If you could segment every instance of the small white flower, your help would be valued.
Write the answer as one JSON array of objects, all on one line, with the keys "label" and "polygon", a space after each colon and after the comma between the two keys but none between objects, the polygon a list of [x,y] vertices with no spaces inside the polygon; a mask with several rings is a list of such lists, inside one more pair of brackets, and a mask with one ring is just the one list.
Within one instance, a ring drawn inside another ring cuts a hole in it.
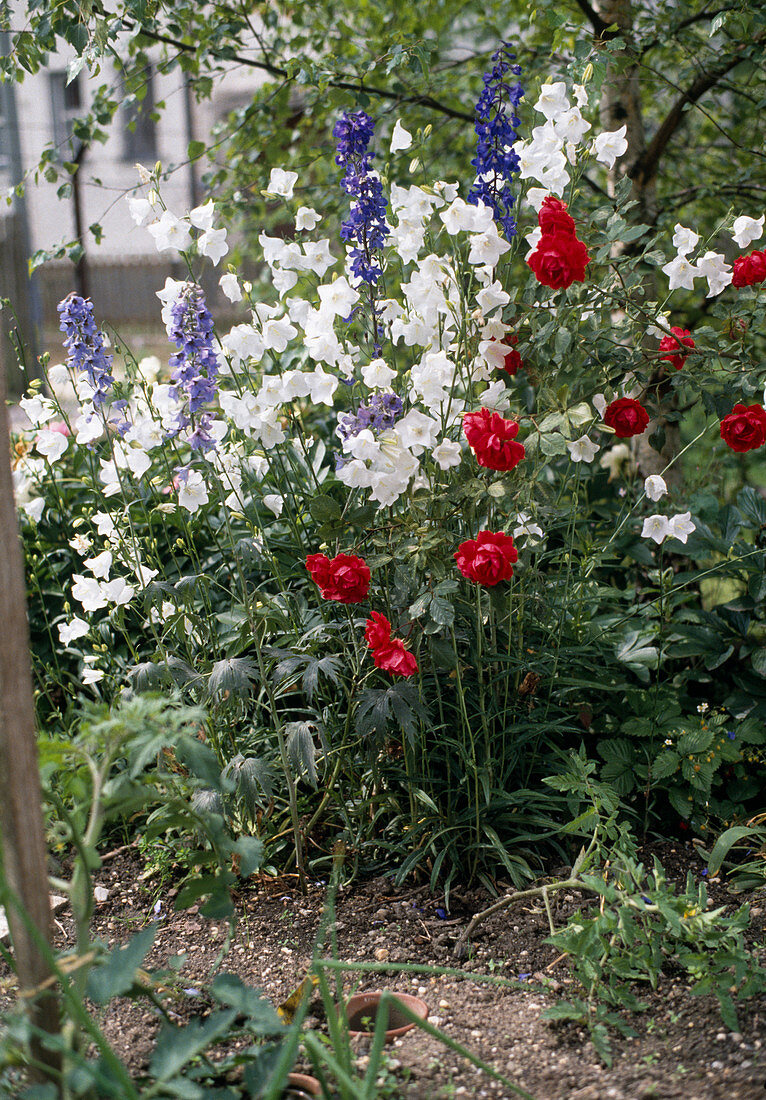
[{"label": "small white flower", "polygon": [[153,237],[158,252],[173,250],[181,252],[187,249],[191,243],[191,235],[188,222],[178,218],[166,209],[158,221],[148,226],[148,231]]},{"label": "small white flower", "polygon": [[411,147],[413,139],[411,134],[402,126],[401,121],[397,119],[392,135],[390,149],[391,153],[394,154],[400,151],[406,151]]},{"label": "small white flower", "polygon": [[94,576],[103,579],[108,579],[111,570],[113,558],[112,553],[107,550],[93,558],[85,559],[83,564],[90,569]]},{"label": "small white flower", "polygon": [[68,445],[68,439],[63,433],[47,429],[45,429],[38,434],[35,443],[35,447],[38,453],[47,458],[49,462],[54,463],[66,452]]},{"label": "small white flower", "polygon": [[373,389],[377,388],[384,389],[388,388],[395,377],[397,372],[393,369],[387,366],[384,360],[377,357],[362,367],[362,377],[365,384],[368,388]]},{"label": "small white flower", "polygon": [[191,210],[189,214],[189,220],[194,227],[204,232],[212,230],[215,207],[212,199],[209,199],[206,203]]},{"label": "small white flower", "polygon": [[96,578],[73,574],[73,584],[71,592],[73,598],[82,604],[83,608],[86,612],[92,612],[106,607],[107,603],[101,584]]},{"label": "small white flower", "polygon": [[709,289],[706,297],[718,296],[732,281],[733,275],[733,269],[726,263],[723,255],[708,251],[696,264],[697,274],[707,280]]},{"label": "small white flower", "polygon": [[179,484],[178,499],[179,505],[193,514],[203,505],[209,502],[209,497],[202,473],[196,470],[189,470]]},{"label": "small white flower", "polygon": [[229,247],[226,241],[227,232],[225,228],[220,229],[210,229],[203,232],[198,238],[197,245],[199,253],[209,258],[216,267],[219,262],[229,251]]},{"label": "small white flower", "polygon": [[566,83],[561,82],[547,83],[541,87],[539,99],[534,106],[535,110],[542,114],[548,119],[554,119],[568,110],[570,106],[566,91]]},{"label": "small white flower", "polygon": [[137,226],[143,226],[155,220],[157,216],[153,205],[148,199],[138,196],[128,195],[127,199],[132,219]]},{"label": "small white flower", "polygon": [[526,537],[528,546],[534,545],[542,539],[544,535],[543,529],[537,524],[530,522],[531,517],[528,512],[524,511],[517,516],[516,523],[512,533],[514,539],[518,539],[523,536]]},{"label": "small white flower", "polygon": [[346,276],[340,276],[331,283],[320,285],[318,291],[321,302],[321,311],[326,314],[335,315],[345,318],[349,315],[354,305],[359,299],[359,292],[351,287]]},{"label": "small white flower", "polygon": [[670,291],[680,288],[694,290],[694,278],[700,274],[697,268],[684,256],[679,254],[671,261],[660,269],[669,277],[669,287]]},{"label": "small white flower", "polygon": [[598,414],[603,419],[607,405],[607,401],[603,393],[598,393],[592,399],[592,403]]},{"label": "small white flower", "polygon": [[298,173],[287,171],[280,168],[275,168],[271,170],[269,183],[265,193],[271,195],[289,199],[293,197],[294,186],[298,179]]},{"label": "small white flower", "polygon": [[296,230],[313,230],[322,218],[313,208],[302,206],[298,209],[296,216]]},{"label": "small white flower", "polygon": [[764,223],[766,220],[766,215],[762,215],[758,220],[753,218],[743,215],[735,220],[733,224],[732,236],[734,240],[740,248],[747,248],[750,244],[759,239],[763,235]]},{"label": "small white flower", "polygon": [[611,169],[618,158],[622,156],[628,149],[628,143],[626,138],[627,126],[626,125],[615,131],[602,133],[595,138],[594,147],[596,159]]},{"label": "small white flower", "polygon": [[134,594],[134,588],[126,583],[123,578],[115,578],[114,580],[106,582],[101,582],[101,589],[105,598],[108,603],[113,603],[119,606],[126,604],[131,600]]},{"label": "small white flower", "polygon": [[73,538],[69,540],[69,546],[82,556],[89,552],[91,548],[91,543],[87,537],[79,534],[76,534]]},{"label": "small white flower", "polygon": [[22,397],[18,403],[24,411],[32,426],[38,427],[53,418],[56,414],[56,407],[50,399],[37,395],[30,397]]},{"label": "small white flower", "polygon": [[591,462],[600,448],[585,435],[574,441],[568,441],[566,445],[569,451],[572,462],[576,463],[583,462]]},{"label": "small white flower", "polygon": [[668,522],[668,532],[669,536],[678,539],[681,543],[686,544],[689,534],[696,530],[696,526],[690,518],[690,511],[673,516]]},{"label": "small white flower", "polygon": [[462,453],[461,445],[457,442],[445,439],[432,450],[432,457],[441,470],[446,470],[460,465]]},{"label": "small white flower", "polygon": [[91,518],[96,527],[97,533],[103,537],[108,538],[115,534],[117,530],[116,523],[110,514],[101,512],[97,512]]},{"label": "small white flower", "polygon": [[58,624],[58,632],[61,643],[65,646],[69,646],[72,641],[84,636],[89,632],[90,628],[89,624],[84,620],[76,616],[71,621]]},{"label": "small white flower", "polygon": [[662,543],[665,538],[669,535],[670,529],[668,519],[664,515],[656,514],[645,519],[642,527],[641,537],[646,538],[651,538],[658,544]]},{"label": "small white flower", "polygon": [[675,225],[672,243],[680,256],[687,256],[696,246],[700,239],[699,234],[685,227],[679,223]]},{"label": "small white flower", "polygon": [[94,684],[99,682],[104,678],[105,674],[103,670],[92,668],[84,668],[82,675],[82,684],[87,685]]},{"label": "small white flower", "polygon": [[666,483],[660,475],[650,475],[645,479],[644,488],[647,497],[654,502],[662,498],[668,492]]},{"label": "small white flower", "polygon": [[21,508],[27,517],[35,524],[39,522],[45,509],[45,501],[43,497],[37,497],[22,503]]},{"label": "small white flower", "polygon": [[278,517],[281,515],[284,505],[284,498],[279,494],[268,494],[263,497],[263,504]]}]

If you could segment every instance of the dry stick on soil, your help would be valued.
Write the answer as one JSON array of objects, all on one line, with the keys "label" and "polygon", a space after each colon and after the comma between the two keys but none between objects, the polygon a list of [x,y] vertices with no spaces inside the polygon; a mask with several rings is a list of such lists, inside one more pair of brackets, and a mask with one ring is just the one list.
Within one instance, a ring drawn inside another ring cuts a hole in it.
[{"label": "dry stick on soil", "polygon": [[[15,906],[8,905],[7,916],[13,942],[20,990],[33,990],[50,981],[51,971],[33,936],[50,943],[51,917],[36,746],[34,710],[23,562],[12,483],[5,381],[5,365],[0,332],[0,622],[4,625],[0,635],[0,832],[2,836],[3,871],[5,879],[26,912],[27,924]],[[59,1032],[58,1001],[52,991],[36,999],[29,1008],[35,1027],[56,1036]],[[30,1043],[38,1079],[56,1078],[60,1070],[60,1055],[45,1048],[38,1034]]]},{"label": "dry stick on soil", "polygon": [[522,899],[541,895],[544,901],[552,934],[556,931],[552,924],[552,918],[548,902],[548,893],[565,889],[573,889],[594,892],[593,888],[576,878],[566,880],[515,892],[500,899],[487,908],[474,915],[469,923],[457,939],[453,951],[454,956],[461,959],[464,955],[466,942],[476,927],[494,914]]}]

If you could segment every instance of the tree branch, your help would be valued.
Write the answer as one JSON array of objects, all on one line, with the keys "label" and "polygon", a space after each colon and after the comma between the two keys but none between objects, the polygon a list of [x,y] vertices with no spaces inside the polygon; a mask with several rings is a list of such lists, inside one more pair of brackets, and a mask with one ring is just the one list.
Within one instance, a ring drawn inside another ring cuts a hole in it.
[{"label": "tree branch", "polygon": [[682,92],[659,127],[645,151],[628,170],[629,177],[637,182],[639,187],[644,187],[656,176],[660,159],[682,119],[686,106],[695,104],[704,94],[718,83],[723,77],[743,60],[743,51],[753,45],[766,39],[766,32],[762,32],[753,38],[752,42],[744,43],[737,47],[734,55],[709,72],[699,76],[686,91]]},{"label": "tree branch", "polygon": [[[475,119],[474,114],[452,108],[428,95],[417,95],[403,96],[384,88],[341,79],[332,79],[327,82],[330,87],[362,93],[375,97],[401,103],[415,104],[443,114],[449,117],[473,123]],[[288,81],[292,79],[286,69],[268,62],[240,56],[234,58],[211,50],[210,55],[220,61],[235,62],[244,66],[258,69]],[[153,41],[174,47],[181,52],[193,54],[198,52],[197,47],[158,32],[142,28],[141,35]],[[129,30],[135,29],[135,25],[131,20],[123,19],[123,26]]]},{"label": "tree branch", "polygon": [[616,32],[606,33],[609,25],[604,21],[587,0],[575,0],[575,2],[592,26],[596,36],[603,39],[614,37]]}]

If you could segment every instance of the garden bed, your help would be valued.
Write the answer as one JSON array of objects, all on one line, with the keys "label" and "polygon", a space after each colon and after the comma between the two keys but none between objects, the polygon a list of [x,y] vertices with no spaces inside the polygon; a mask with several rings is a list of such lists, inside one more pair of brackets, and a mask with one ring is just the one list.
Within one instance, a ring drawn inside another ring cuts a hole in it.
[{"label": "garden bed", "polygon": [[[344,961],[455,967],[456,975],[359,974],[358,989],[386,988],[418,993],[428,1002],[432,1022],[539,1100],[630,1100],[683,1097],[687,1100],[746,1100],[763,1096],[766,1079],[766,998],[755,998],[740,1007],[741,1033],[730,1033],[722,1026],[715,998],[691,996],[684,978],[668,976],[655,994],[643,995],[648,1011],[630,1020],[638,1034],[632,1040],[614,1036],[614,1064],[606,1069],[582,1029],[547,1023],[541,1013],[572,988],[568,964],[545,940],[549,930],[541,904],[522,902],[479,927],[469,958],[457,964],[451,949],[469,917],[489,901],[484,891],[452,892],[449,914],[426,888],[394,888],[388,878],[377,878],[339,893],[335,927],[338,957]],[[171,907],[178,890],[156,878],[142,878],[143,867],[132,847],[105,862],[95,881],[109,893],[97,906],[93,934],[113,946],[155,919],[157,936],[145,968],[163,967],[172,956],[187,954],[176,988],[162,993],[178,1024],[210,1011],[203,988],[226,937],[227,922],[207,921],[196,908],[178,912]],[[276,1005],[285,1000],[304,977],[325,906],[326,886],[312,883],[307,898],[300,895],[291,878],[254,877],[236,896],[238,923],[232,946],[221,966],[262,990]],[[496,1097],[511,1094],[430,1036],[416,1029],[394,1043],[380,1096],[409,1098]],[[147,1003],[118,999],[106,1011],[104,1029],[117,1054],[139,1072],[151,1050],[160,1017]],[[656,849],[671,877],[682,883],[689,869],[697,878],[703,869],[692,845],[679,843]],[[553,901],[555,923],[560,926],[583,899],[570,893]],[[751,933],[757,944],[762,939],[766,905],[754,896]],[[59,948],[72,941],[72,925],[66,912],[57,915]],[[311,1004],[308,1026],[324,1029],[321,999]],[[712,904],[732,903],[722,883],[709,884]],[[518,987],[500,987],[470,976],[523,980]],[[360,1060],[365,1058],[365,1041],[357,1041]],[[349,992],[355,976],[343,983]]]}]

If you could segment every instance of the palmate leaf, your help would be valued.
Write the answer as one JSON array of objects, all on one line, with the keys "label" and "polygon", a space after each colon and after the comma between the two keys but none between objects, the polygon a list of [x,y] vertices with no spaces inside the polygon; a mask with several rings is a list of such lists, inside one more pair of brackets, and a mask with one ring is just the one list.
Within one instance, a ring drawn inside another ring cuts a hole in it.
[{"label": "palmate leaf", "polygon": [[401,730],[412,742],[421,724],[431,722],[431,717],[427,708],[422,702],[415,687],[411,684],[403,681],[392,684],[389,688],[365,690],[360,697],[357,713],[357,730],[363,737],[372,734],[383,735],[390,720],[394,718]]},{"label": "palmate leaf", "polygon": [[272,798],[273,788],[274,772],[269,763],[260,757],[245,757],[240,753],[228,762],[222,774],[223,778],[230,778],[234,781],[237,796],[241,798],[250,814],[254,814],[257,808],[267,803]]},{"label": "palmate leaf", "polygon": [[314,735],[318,729],[317,724],[306,721],[297,721],[285,724],[285,731],[289,758],[294,770],[300,775],[304,775],[313,787],[317,787],[316,754],[316,748],[314,742]]},{"label": "palmate leaf", "polygon": [[220,702],[231,698],[248,699],[252,691],[252,681],[257,678],[257,670],[251,661],[246,658],[233,657],[222,660],[213,665],[208,679],[207,694],[209,698]]}]

